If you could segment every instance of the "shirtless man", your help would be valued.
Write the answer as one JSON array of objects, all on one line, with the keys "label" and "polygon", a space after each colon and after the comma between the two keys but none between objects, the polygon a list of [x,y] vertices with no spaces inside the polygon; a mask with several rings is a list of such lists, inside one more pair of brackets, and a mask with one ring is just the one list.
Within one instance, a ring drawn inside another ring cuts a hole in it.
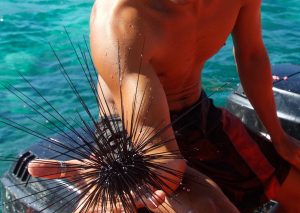
[{"label": "shirtless man", "polygon": [[[197,120],[202,137],[197,143],[199,148],[206,148],[210,150],[191,154],[190,158],[186,152],[182,153],[190,165],[211,178],[218,184],[233,203],[243,212],[248,212],[265,196],[280,203],[273,212],[300,212],[300,193],[299,188],[300,172],[300,142],[286,134],[281,127],[277,117],[272,90],[272,79],[269,59],[262,40],[261,31],[260,8],[261,0],[115,0],[111,1],[97,0],[94,5],[91,17],[91,46],[93,60],[104,84],[107,98],[111,104],[115,104],[120,113],[121,107],[119,90],[118,61],[119,57],[123,74],[122,85],[124,105],[126,116],[130,122],[132,102],[134,98],[133,89],[138,75],[140,75],[138,101],[141,101],[142,93],[145,89],[144,105],[151,103],[151,107],[148,111],[142,110],[139,115],[147,118],[147,126],[154,128],[161,119],[167,124],[184,110],[189,108],[200,100],[205,100],[205,106],[197,108],[199,114],[207,110],[206,120],[208,129],[201,131],[201,120]],[[244,90],[270,135],[278,156],[271,150],[271,157],[265,157],[264,145],[254,143],[246,129],[227,112],[214,107],[201,90],[201,71],[205,62],[221,48],[230,34],[232,34],[237,67]],[[164,147],[164,151],[171,151],[179,148],[183,150],[190,147],[190,141],[185,142],[176,134],[176,141],[168,146]],[[186,167],[185,160],[169,160],[169,167],[179,171],[185,171]],[[170,129],[160,137],[174,137],[174,131]],[[227,175],[226,170],[218,173],[223,166],[234,173]],[[227,155],[221,159],[218,153],[226,149]],[[35,170],[38,166],[31,165],[30,173],[35,175]],[[221,207],[207,212],[225,212]],[[171,187],[175,190],[180,182],[179,178]],[[212,155],[200,155],[213,151]],[[186,133],[183,138],[187,138],[191,135]],[[212,164],[216,159],[220,160],[216,164]],[[247,206],[248,200],[252,206]],[[214,199],[213,194],[208,195]]]}]

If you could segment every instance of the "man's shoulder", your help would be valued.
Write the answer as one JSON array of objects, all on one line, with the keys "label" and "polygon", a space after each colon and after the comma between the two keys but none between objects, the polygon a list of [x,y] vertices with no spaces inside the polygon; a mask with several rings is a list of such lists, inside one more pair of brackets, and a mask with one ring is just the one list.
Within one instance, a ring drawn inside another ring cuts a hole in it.
[{"label": "man's shoulder", "polygon": [[144,27],[148,28],[154,24],[152,24],[154,19],[153,14],[151,10],[145,0],[123,0],[105,1],[99,0],[95,2],[91,20],[93,20],[100,25],[105,29],[120,30],[124,32],[128,31],[130,26],[138,27],[140,28]]},{"label": "man's shoulder", "polygon": [[111,14],[111,18],[115,20],[120,24],[126,22],[136,22],[145,25],[151,25],[151,24],[155,18],[155,12],[153,12],[153,9],[150,4],[147,3],[147,1],[141,0],[117,0],[114,6]]},{"label": "man's shoulder", "polygon": [[255,5],[261,5],[262,0],[241,0],[241,1],[244,6]]},{"label": "man's shoulder", "polygon": [[158,38],[159,26],[153,22],[153,15],[146,5],[144,0],[125,0],[103,1],[102,0],[96,2],[95,6],[97,10],[97,14],[94,22],[91,22],[91,36],[94,40],[92,41],[97,44],[97,49],[110,48],[118,46],[116,43],[122,46],[132,49],[137,48],[141,52],[143,47],[143,53],[144,57],[152,55],[157,44],[159,39]]},{"label": "man's shoulder", "polygon": [[112,9],[111,17],[112,23],[119,25],[125,24],[131,22],[138,22],[142,21],[144,22],[147,20],[143,14],[145,9],[142,5],[134,0],[133,1],[125,0],[119,0],[114,6],[113,11]]},{"label": "man's shoulder", "polygon": [[129,15],[132,17],[138,17],[142,18],[141,14],[147,15],[145,13],[147,9],[147,5],[144,0],[117,0],[109,1],[97,0],[94,5],[94,7],[99,13],[101,10],[102,14],[104,13],[107,17],[107,15],[111,17],[120,17],[124,18],[124,16],[128,17]]},{"label": "man's shoulder", "polygon": [[111,12],[110,17],[110,21],[107,23],[113,34],[118,36],[120,39],[120,35],[124,39],[131,39],[135,40],[135,39],[139,40],[139,38],[144,38],[141,40],[147,39],[147,43],[156,41],[161,40],[160,33],[162,29],[161,25],[157,21],[158,17],[156,12],[153,12],[153,9],[143,0],[118,0],[116,4]]}]

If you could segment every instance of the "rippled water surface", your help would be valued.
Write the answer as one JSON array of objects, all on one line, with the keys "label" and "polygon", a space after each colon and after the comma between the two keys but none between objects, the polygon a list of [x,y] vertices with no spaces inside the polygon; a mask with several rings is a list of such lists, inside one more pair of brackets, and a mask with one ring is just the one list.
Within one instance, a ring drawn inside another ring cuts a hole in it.
[{"label": "rippled water surface", "polygon": [[[75,114],[77,104],[75,97],[71,95],[57,67],[57,63],[47,42],[51,42],[68,68],[79,87],[83,96],[87,97],[91,94],[84,82],[80,80],[81,76],[78,71],[79,66],[76,62],[76,56],[70,53],[70,47],[64,30],[65,26],[73,40],[82,44],[83,36],[88,37],[88,28],[89,14],[93,1],[87,0],[58,0],[54,1],[46,0],[0,0],[0,83],[5,84],[10,83],[16,85],[35,99],[37,95],[32,92],[25,83],[17,77],[17,71],[25,75],[37,88],[43,92],[55,107],[59,108],[60,112],[68,118]],[[300,64],[300,0],[264,0],[262,8],[263,32],[264,40],[269,53],[272,64],[288,63],[295,64]],[[230,85],[223,88],[213,96],[217,104],[223,105],[228,95],[238,83],[237,75],[232,54],[232,43],[230,38],[221,51],[206,64],[203,80],[208,94],[216,90],[225,82],[230,82]],[[24,133],[17,131],[0,123],[0,157],[14,156],[23,149],[34,143],[37,139]],[[0,116],[13,118],[24,125],[32,127],[36,126],[31,120],[26,117],[31,111],[4,88],[0,87]],[[10,164],[0,160],[0,177],[8,168]],[[96,112],[96,107],[91,104],[91,108]],[[41,119],[46,125],[49,121]]]}]

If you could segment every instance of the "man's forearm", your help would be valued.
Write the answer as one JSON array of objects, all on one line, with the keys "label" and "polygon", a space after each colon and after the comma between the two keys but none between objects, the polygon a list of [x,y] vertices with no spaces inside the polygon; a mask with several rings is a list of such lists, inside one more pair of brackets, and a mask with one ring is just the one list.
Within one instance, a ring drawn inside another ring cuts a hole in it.
[{"label": "man's forearm", "polygon": [[277,116],[276,109],[272,87],[273,86],[272,82],[274,81],[272,79],[271,66],[265,49],[259,52],[261,53],[256,53],[247,59],[242,59],[244,63],[238,63],[238,66],[240,78],[244,90],[247,96],[254,108],[259,117],[269,133],[273,141],[279,141],[281,136],[284,134]]}]

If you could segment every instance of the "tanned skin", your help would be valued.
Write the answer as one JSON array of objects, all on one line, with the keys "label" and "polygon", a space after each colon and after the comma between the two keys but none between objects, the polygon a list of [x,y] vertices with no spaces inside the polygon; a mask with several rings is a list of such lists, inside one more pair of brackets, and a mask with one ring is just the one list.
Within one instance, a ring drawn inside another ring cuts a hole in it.
[{"label": "tanned skin", "polygon": [[[140,75],[137,103],[141,102],[142,92],[147,91],[142,103],[151,108],[142,110],[140,116],[147,118],[147,127],[154,128],[161,120],[166,124],[170,122],[169,111],[176,111],[190,106],[198,100],[201,92],[201,71],[205,62],[221,48],[230,34],[232,35],[237,68],[243,87],[249,99],[268,131],[275,147],[279,154],[293,165],[289,174],[275,198],[281,204],[273,211],[280,212],[300,212],[299,170],[300,166],[300,142],[286,134],[281,127],[277,117],[272,88],[272,80],[270,64],[267,53],[262,40],[261,31],[260,8],[261,0],[117,0],[106,1],[97,0],[94,5],[90,23],[92,56],[105,90],[107,99],[111,105],[115,105],[120,113],[121,107],[119,89],[119,81],[118,66],[121,65],[123,73],[122,85],[125,114],[129,124],[130,124],[132,102],[134,98],[133,88],[136,84],[137,75]],[[211,190],[215,193],[209,193],[209,199],[196,208],[209,207],[211,212],[224,212],[224,206],[216,205],[213,210],[210,204],[225,195],[220,194],[218,190]],[[197,196],[182,195],[188,200],[179,207],[174,204],[173,209],[182,208],[180,212],[189,211],[191,203],[202,200],[203,196]],[[184,172],[187,168],[183,160],[169,160],[168,164],[171,168]],[[36,164],[30,164],[30,172],[35,176],[45,176],[46,172]],[[176,141],[159,150],[169,152],[178,149]],[[236,212],[235,208],[224,198],[222,202],[227,208],[229,212]],[[170,129],[162,135],[160,139],[174,137],[174,132]],[[175,179],[177,183],[168,185],[175,191],[180,181]],[[165,196],[164,192],[156,192],[161,198]],[[216,189],[215,185],[211,183],[210,187]]]}]

